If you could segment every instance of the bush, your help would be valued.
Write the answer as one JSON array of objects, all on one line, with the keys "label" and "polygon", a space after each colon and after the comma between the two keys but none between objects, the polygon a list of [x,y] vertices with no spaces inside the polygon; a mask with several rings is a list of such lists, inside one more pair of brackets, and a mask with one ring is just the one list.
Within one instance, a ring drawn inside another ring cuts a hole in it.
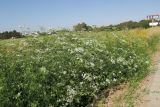
[{"label": "bush", "polygon": [[[121,33],[106,34],[106,33],[67,33],[63,34],[58,35],[31,39],[25,39],[22,44],[14,47],[12,51],[7,48],[5,52],[4,49],[0,49],[0,101],[2,107],[26,107],[24,106],[31,107],[82,107],[89,106],[96,97],[102,90],[125,81],[135,76],[138,76],[139,73],[145,73],[150,63],[149,50],[147,41],[151,42],[155,40],[147,40],[155,37],[153,36],[150,38],[141,38],[124,36]],[[97,35],[101,35],[102,37],[97,37]],[[102,36],[107,35],[109,36]]]}]

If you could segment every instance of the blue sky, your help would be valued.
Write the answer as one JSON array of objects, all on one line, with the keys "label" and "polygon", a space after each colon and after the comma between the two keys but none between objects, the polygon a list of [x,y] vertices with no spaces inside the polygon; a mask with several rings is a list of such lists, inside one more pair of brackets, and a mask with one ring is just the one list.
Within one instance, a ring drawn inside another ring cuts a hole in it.
[{"label": "blue sky", "polygon": [[80,22],[85,22],[90,25],[105,25],[114,24],[125,21],[130,20],[136,20],[134,21],[140,20],[146,18],[147,15],[160,13],[160,0],[0,0],[0,31],[16,29],[18,29],[18,26],[26,26],[32,28],[30,29],[35,29],[39,27],[40,26],[57,28],[62,27],[70,27]]}]

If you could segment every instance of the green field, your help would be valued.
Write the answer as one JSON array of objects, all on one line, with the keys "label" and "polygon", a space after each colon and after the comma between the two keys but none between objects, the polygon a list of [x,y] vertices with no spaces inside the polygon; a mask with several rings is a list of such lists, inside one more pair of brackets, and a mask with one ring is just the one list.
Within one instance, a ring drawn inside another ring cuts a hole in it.
[{"label": "green field", "polygon": [[0,41],[0,106],[5,107],[74,107],[81,107],[90,106],[97,97],[102,91],[106,89],[130,80],[140,75],[144,75],[148,73],[148,69],[151,63],[151,55],[156,51],[156,47],[159,42],[160,33],[158,28],[153,28],[151,29],[140,29],[125,31],[103,32],[60,32],[56,34],[52,35],[35,37],[29,37],[17,39],[1,40]]}]

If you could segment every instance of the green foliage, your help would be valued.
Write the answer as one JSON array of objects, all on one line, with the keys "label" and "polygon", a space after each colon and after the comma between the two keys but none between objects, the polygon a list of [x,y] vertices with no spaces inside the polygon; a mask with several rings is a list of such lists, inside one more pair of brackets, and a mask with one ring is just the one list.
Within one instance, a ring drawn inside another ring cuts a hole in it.
[{"label": "green foliage", "polygon": [[8,31],[1,33],[0,34],[0,39],[4,39],[17,38],[22,38],[24,36],[19,32],[18,32],[15,30],[9,32]]},{"label": "green foliage", "polygon": [[37,32],[39,36],[47,36],[47,32],[41,32],[39,31]]},{"label": "green foliage", "polygon": [[[0,44],[0,102],[0,106],[5,107],[72,107],[82,107],[89,106],[92,102],[103,89],[107,88],[125,81],[138,75],[138,74],[146,72],[150,63],[149,51],[153,48],[149,48],[148,44],[156,44],[155,39],[150,40],[149,39],[145,40],[141,38],[131,38],[129,41],[129,37],[123,32],[113,32],[108,34],[103,32],[99,33],[92,33],[94,32],[86,33],[76,33],[64,32],[66,33],[61,33],[51,36],[47,36],[35,38],[27,38],[19,41],[4,45]],[[150,37],[155,38],[155,36]]]},{"label": "green foliage", "polygon": [[149,28],[150,27],[149,24],[151,21],[152,20],[141,20],[138,25],[139,27],[144,28]]},{"label": "green foliage", "polygon": [[130,29],[143,28],[149,28],[150,26],[149,27],[149,22],[151,22],[151,20],[142,20],[138,22],[133,21],[129,21],[125,22],[115,25],[104,26],[98,27],[94,27],[93,30],[94,31],[98,32],[97,31],[99,32],[100,31],[117,31],[124,30],[128,29],[126,30]]},{"label": "green foliage", "polygon": [[84,23],[80,23],[76,25],[72,28],[74,28],[74,31],[91,31],[92,29],[92,27],[87,25],[87,24],[83,22]]},{"label": "green foliage", "polygon": [[129,22],[124,22],[119,24],[116,26],[118,30],[129,29],[139,28],[138,27],[138,22],[128,21]]}]

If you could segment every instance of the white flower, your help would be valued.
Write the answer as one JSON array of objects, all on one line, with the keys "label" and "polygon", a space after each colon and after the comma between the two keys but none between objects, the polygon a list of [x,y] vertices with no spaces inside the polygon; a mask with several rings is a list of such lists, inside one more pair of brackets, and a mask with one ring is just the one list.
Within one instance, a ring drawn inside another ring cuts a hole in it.
[{"label": "white flower", "polygon": [[41,72],[45,74],[48,72],[46,68],[47,67],[41,67],[40,69],[40,73]]},{"label": "white flower", "polygon": [[91,74],[82,74],[82,76],[85,80],[92,81]]},{"label": "white flower", "polygon": [[115,76],[116,75],[113,71],[112,75]]},{"label": "white flower", "polygon": [[67,93],[68,97],[67,98],[67,102],[72,102],[74,97],[77,93],[76,90],[74,90],[71,86],[67,86]]},{"label": "white flower", "polygon": [[115,64],[115,60],[111,57],[111,63],[114,64]]},{"label": "white flower", "polygon": [[93,69],[95,66],[96,65],[92,62],[90,62],[90,65]]},{"label": "white flower", "polygon": [[109,85],[110,84],[110,80],[108,79],[106,79],[106,81]]},{"label": "white flower", "polygon": [[118,80],[114,78],[113,81],[116,82]]},{"label": "white flower", "polygon": [[137,68],[138,68],[138,65],[135,64],[134,67]]},{"label": "white flower", "polygon": [[120,74],[123,72],[119,71],[119,75]]},{"label": "white flower", "polygon": [[118,57],[120,58],[117,58],[117,62],[121,63],[122,62],[126,60],[122,57]]},{"label": "white flower", "polygon": [[16,94],[16,100],[19,96],[20,98],[21,92],[18,92],[17,96]]},{"label": "white flower", "polygon": [[76,48],[75,47],[75,52],[78,52],[83,53],[84,52],[84,48],[80,47]]},{"label": "white flower", "polygon": [[67,74],[67,71],[63,71],[63,74]]}]

